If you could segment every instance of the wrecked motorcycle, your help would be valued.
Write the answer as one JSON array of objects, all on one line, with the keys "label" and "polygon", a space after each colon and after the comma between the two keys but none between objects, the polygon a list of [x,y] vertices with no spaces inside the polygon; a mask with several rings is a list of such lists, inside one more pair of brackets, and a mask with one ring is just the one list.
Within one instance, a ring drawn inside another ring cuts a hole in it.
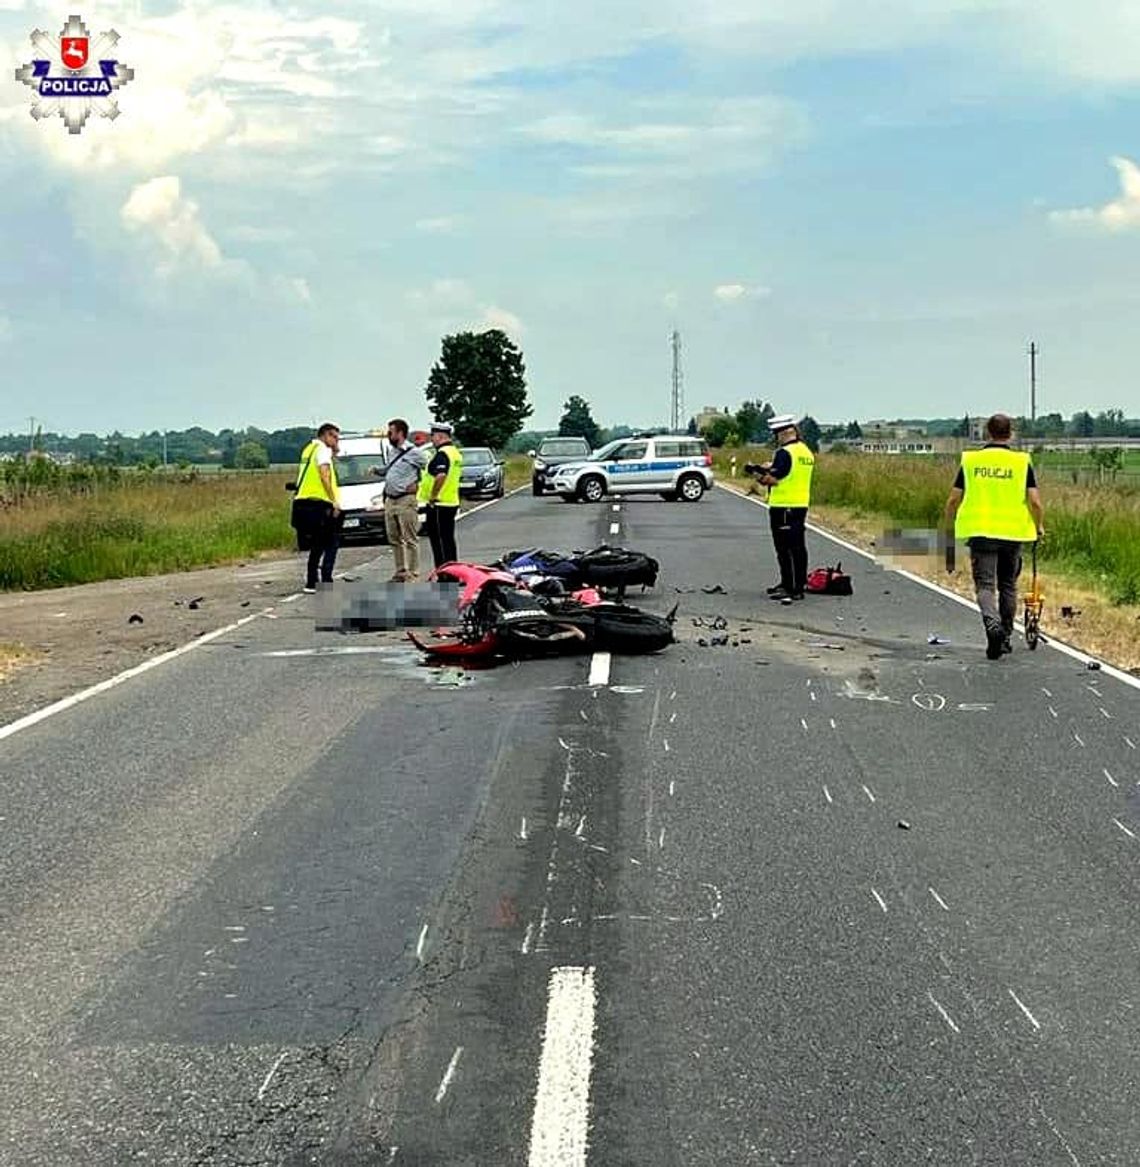
[{"label": "wrecked motorcycle", "polygon": [[434,640],[425,639],[408,630],[408,638],[424,652],[437,657],[485,658],[498,655],[517,658],[594,651],[624,654],[657,652],[672,643],[676,607],[665,618],[628,605],[605,600],[597,588],[585,586],[568,590],[557,577],[535,578],[529,586],[510,572],[471,563],[452,563],[435,570],[429,579],[460,585],[458,626]]}]

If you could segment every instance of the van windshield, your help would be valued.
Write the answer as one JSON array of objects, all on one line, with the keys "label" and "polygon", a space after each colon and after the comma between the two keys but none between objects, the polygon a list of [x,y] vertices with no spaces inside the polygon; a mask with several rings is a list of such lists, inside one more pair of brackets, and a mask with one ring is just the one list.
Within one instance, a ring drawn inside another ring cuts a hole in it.
[{"label": "van windshield", "polygon": [[542,456],[586,456],[589,452],[588,443],[583,439],[546,440],[540,445],[538,453]]},{"label": "van windshield", "polygon": [[[384,469],[384,459],[381,453],[338,456],[335,460],[335,465],[338,484],[342,486],[360,485],[366,483],[378,484],[382,481]],[[373,468],[378,468],[380,472],[378,476],[371,473]]]}]

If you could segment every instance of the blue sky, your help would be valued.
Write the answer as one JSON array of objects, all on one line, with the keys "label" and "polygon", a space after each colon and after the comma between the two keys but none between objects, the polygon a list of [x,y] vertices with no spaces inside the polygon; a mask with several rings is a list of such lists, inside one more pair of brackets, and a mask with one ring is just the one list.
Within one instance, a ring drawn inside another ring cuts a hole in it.
[{"label": "blue sky", "polygon": [[1028,411],[1028,341],[1041,345],[1039,410],[1120,408],[1140,416],[1133,338],[1140,301],[1140,9],[1118,0],[710,0],[700,7],[680,0],[528,0],[343,0],[331,3],[107,3],[79,8],[93,33],[113,27],[136,78],[120,91],[118,120],[91,119],[77,137],[56,117],[37,123],[13,69],[32,58],[31,30],[57,34],[70,11],[0,0],[0,363],[0,430],[26,430],[30,415],[57,432],[300,424],[331,418],[348,427],[378,425],[394,414],[427,420],[423,387],[445,331],[500,326],[524,349],[537,427],[554,426],[569,394],[586,396],[601,424],[658,424],[669,417],[671,329],[682,331],[687,412],[757,397],[822,420]]}]

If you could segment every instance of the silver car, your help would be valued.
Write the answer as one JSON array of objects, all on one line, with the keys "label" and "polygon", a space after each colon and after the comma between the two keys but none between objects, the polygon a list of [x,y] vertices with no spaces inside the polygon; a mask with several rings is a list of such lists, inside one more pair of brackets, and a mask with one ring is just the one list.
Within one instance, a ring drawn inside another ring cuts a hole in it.
[{"label": "silver car", "polygon": [[565,501],[599,502],[608,494],[655,493],[668,500],[698,501],[714,482],[712,459],[707,443],[699,438],[674,434],[616,440],[599,449],[587,459],[558,466],[547,482]]}]

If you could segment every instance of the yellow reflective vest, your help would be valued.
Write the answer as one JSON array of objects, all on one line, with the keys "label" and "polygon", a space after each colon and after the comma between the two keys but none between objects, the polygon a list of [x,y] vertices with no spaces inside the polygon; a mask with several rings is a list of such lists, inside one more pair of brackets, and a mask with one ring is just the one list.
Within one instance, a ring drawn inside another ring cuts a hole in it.
[{"label": "yellow reflective vest", "polygon": [[962,453],[961,463],[965,487],[963,499],[955,517],[955,538],[964,541],[974,536],[1018,542],[1031,542],[1037,538],[1036,524],[1028,505],[1026,495],[1030,459],[1028,454],[1003,447],[990,447]]},{"label": "yellow reflective vest", "polygon": [[769,505],[783,507],[810,507],[811,486],[815,457],[808,445],[798,439],[783,447],[791,456],[792,468],[788,475],[770,488],[768,499]]},{"label": "yellow reflective vest", "polygon": [[[302,450],[295,499],[313,499],[329,502],[330,500],[320,476],[316,455],[318,447],[323,444],[320,439],[316,437]],[[331,484],[334,498],[339,499],[339,490],[334,459],[329,467]]]},{"label": "yellow reflective vest", "polygon": [[[459,487],[463,461],[461,451],[453,444],[447,444],[434,451],[446,453],[449,459],[449,468],[443,485],[436,500],[438,505],[459,507],[460,501]],[[434,477],[425,466],[421,479],[417,497],[419,502],[424,503],[430,501],[434,482]],[[428,460],[429,466],[432,459],[430,456]]]}]

